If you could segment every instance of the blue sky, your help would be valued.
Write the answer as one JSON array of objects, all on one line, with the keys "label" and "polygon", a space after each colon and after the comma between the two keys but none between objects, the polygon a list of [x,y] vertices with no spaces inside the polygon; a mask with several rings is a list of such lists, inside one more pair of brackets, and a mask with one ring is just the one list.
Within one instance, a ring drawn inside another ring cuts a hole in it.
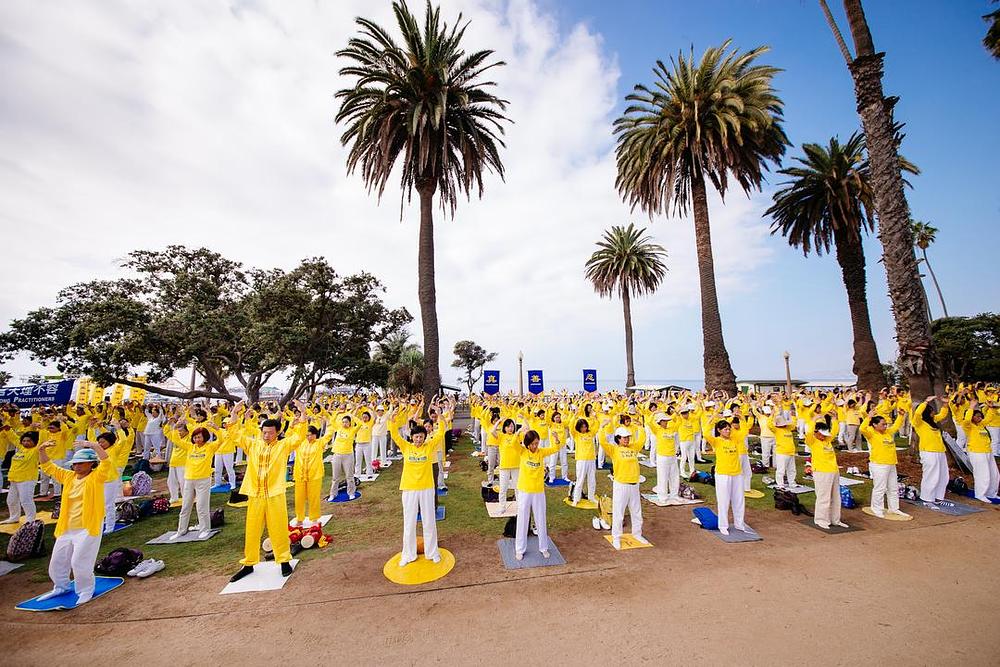
[{"label": "blue sky", "polygon": [[[61,2],[0,4],[0,86],[18,92],[0,102],[0,228],[14,244],[0,270],[0,322],[53,302],[59,289],[73,282],[121,275],[114,263],[131,250],[177,243],[209,246],[253,266],[292,268],[303,258],[322,253],[343,273],[371,269],[385,282],[387,302],[416,314],[416,206],[399,208],[399,192],[390,189],[381,203],[370,198],[359,178],[346,174],[333,93],[344,85],[334,53],[354,31],[352,17],[363,14],[390,26],[389,2],[358,0],[324,3],[234,0],[214,3]],[[437,220],[438,292],[444,378],[454,342],[470,338],[497,352],[504,387],[516,386],[516,353],[524,351],[527,367],[544,369],[548,386],[579,387],[580,368],[596,367],[606,387],[625,378],[621,305],[597,297],[583,279],[583,264],[604,229],[634,220],[667,248],[670,271],[661,291],[633,304],[639,380],[700,380],[702,372],[697,276],[690,220],[646,217],[629,211],[615,193],[612,125],[634,83],[650,81],[653,62],[693,47],[696,54],[731,37],[737,47],[772,46],[763,61],[784,69],[775,82],[785,102],[785,127],[797,156],[800,144],[847,136],[859,127],[850,77],[815,1],[607,2],[592,0],[442,0],[445,19],[465,13],[470,48],[492,48],[509,66],[495,72],[501,94],[510,101],[505,181],[488,178],[485,199],[462,203],[454,220]],[[981,46],[989,2],[870,1],[865,3],[877,48],[887,51],[885,92],[900,96],[896,118],[907,123],[904,153],[923,169],[908,196],[914,215],[941,228],[930,255],[953,316],[1000,309],[997,235],[1000,200],[995,159],[1000,150],[995,118],[1000,99],[1000,66]],[[851,371],[851,321],[834,257],[805,257],[768,233],[762,216],[781,177],[772,175],[762,194],[709,199],[725,338],[738,377],[781,375],[781,351],[793,353],[793,374],[805,378],[845,378]],[[884,360],[894,355],[893,328],[877,239],[867,241],[870,304],[875,335]],[[17,375],[42,369],[22,357],[4,366]]]}]

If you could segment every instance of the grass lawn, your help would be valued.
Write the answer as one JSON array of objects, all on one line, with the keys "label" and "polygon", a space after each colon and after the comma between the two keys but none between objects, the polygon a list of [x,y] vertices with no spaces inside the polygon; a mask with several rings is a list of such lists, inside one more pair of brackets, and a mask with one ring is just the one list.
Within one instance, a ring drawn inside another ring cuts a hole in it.
[{"label": "grass lawn", "polygon": [[[211,494],[211,508],[225,507],[226,524],[221,533],[208,541],[169,545],[145,545],[147,541],[176,528],[178,510],[144,519],[127,529],[103,538],[100,553],[101,557],[118,546],[141,549],[146,557],[164,560],[168,568],[155,576],[173,576],[197,572],[217,574],[236,570],[243,551],[245,509],[226,506],[229,494]],[[335,538],[331,547],[303,551],[298,557],[304,561],[377,547],[397,551],[400,547],[402,528],[402,510],[398,485],[402,468],[401,461],[383,471],[378,481],[361,485],[362,499],[342,504],[322,503],[322,512],[334,515],[325,530]],[[446,546],[449,537],[464,535],[501,536],[506,519],[489,519],[481,499],[481,483],[484,478],[479,459],[471,456],[473,445],[469,437],[463,436],[450,456],[449,492],[439,500],[446,508],[446,519],[438,524],[440,538]],[[562,502],[567,487],[547,488],[549,529],[552,533],[588,527],[594,512],[571,508]],[[754,475],[752,487],[766,493],[763,498],[746,500],[749,511],[774,511],[772,494],[761,482],[762,475]],[[21,571],[32,573],[35,581],[45,580],[48,561],[47,557],[30,560]],[[850,487],[859,506],[869,501],[871,482]],[[697,492],[710,506],[715,504],[715,487],[694,483]],[[597,471],[597,494],[611,494],[611,484],[605,471]],[[647,480],[642,486],[643,493],[651,490],[655,483],[655,469],[642,468]],[[804,494],[799,497],[810,510],[815,502],[814,494]],[[46,546],[51,548],[54,525],[46,528]],[[293,516],[293,490],[288,488],[289,516]],[[0,534],[0,548],[5,554],[8,537]],[[39,510],[51,510],[53,502],[38,503]],[[801,483],[804,457],[796,460]],[[166,472],[153,475],[161,488]],[[712,463],[698,465],[699,469],[709,471]],[[571,472],[575,466],[570,456]]]}]

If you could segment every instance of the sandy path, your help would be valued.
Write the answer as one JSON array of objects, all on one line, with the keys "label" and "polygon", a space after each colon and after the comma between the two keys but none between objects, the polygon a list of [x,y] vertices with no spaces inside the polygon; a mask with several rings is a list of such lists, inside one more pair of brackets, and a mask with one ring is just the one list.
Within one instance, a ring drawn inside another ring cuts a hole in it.
[{"label": "sandy path", "polygon": [[867,530],[833,537],[797,524],[790,514],[764,514],[753,524],[766,538],[762,543],[728,545],[691,525],[685,509],[645,507],[647,533],[657,548],[617,553],[593,530],[554,536],[569,565],[515,572],[505,571],[490,540],[452,540],[445,545],[457,555],[458,565],[446,579],[415,589],[397,587],[383,579],[380,567],[391,554],[385,550],[342,554],[311,562],[292,577],[284,591],[243,596],[219,596],[225,577],[186,576],[139,581],[72,614],[28,614],[12,610],[13,603],[25,597],[26,578],[10,575],[0,578],[0,631],[8,641],[4,662],[15,666],[138,659],[147,664],[299,664],[442,663],[463,664],[613,664],[625,661],[698,664],[938,664],[959,661],[964,665],[1000,665],[1000,635],[994,628],[1000,601],[1000,581],[995,556],[1000,548],[1000,509],[958,519],[914,508],[916,520],[908,523],[882,522],[852,510],[847,519]]}]

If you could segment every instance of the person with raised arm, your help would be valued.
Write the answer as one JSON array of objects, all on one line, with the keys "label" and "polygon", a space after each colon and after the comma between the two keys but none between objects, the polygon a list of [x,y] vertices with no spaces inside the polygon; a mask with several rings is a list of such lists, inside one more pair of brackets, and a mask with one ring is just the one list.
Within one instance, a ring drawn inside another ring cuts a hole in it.
[{"label": "person with raised arm", "polygon": [[415,424],[410,431],[410,440],[405,439],[399,431],[400,422],[406,420],[406,414],[398,415],[395,405],[389,412],[389,435],[403,455],[403,469],[399,486],[403,511],[403,542],[399,565],[404,567],[417,559],[416,526],[418,512],[421,518],[425,557],[436,563],[440,562],[440,554],[437,543],[435,499],[435,483],[433,466],[438,450],[444,446],[444,431],[438,428],[429,438],[426,428]]}]

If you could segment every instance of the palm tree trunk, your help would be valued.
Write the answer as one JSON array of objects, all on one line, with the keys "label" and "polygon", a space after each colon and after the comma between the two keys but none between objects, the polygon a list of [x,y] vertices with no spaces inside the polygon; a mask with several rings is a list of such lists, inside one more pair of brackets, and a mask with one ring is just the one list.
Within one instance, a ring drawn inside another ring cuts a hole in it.
[{"label": "palm tree trunk", "polygon": [[418,262],[418,295],[421,314],[423,337],[423,394],[427,406],[440,390],[439,351],[439,338],[436,308],[434,237],[432,207],[436,185],[433,181],[418,183],[418,190],[420,202],[420,216]]},{"label": "palm tree trunk", "polygon": [[833,33],[838,46],[848,66],[853,59],[845,42],[842,34],[825,0],[819,0],[820,5],[826,19]]},{"label": "palm tree trunk", "polygon": [[942,292],[936,279],[936,276],[931,266],[925,249],[922,249],[922,254],[924,262],[927,267],[935,287],[941,303],[944,317],[949,317],[949,315],[944,301]]},{"label": "palm tree trunk", "polygon": [[627,369],[626,387],[630,387],[635,385],[635,378],[633,354],[633,331],[631,318],[630,299],[630,295],[627,287],[622,286],[622,296],[624,316],[625,334],[625,342]]},{"label": "palm tree trunk", "polygon": [[847,294],[853,332],[854,356],[853,371],[858,380],[858,388],[876,394],[886,385],[886,380],[872,332],[866,290],[866,264],[860,234],[844,228],[844,225],[837,225],[834,230],[837,260],[841,268],[843,280]]},{"label": "palm tree trunk", "polygon": [[909,211],[901,176],[890,102],[885,99],[882,86],[883,53],[875,53],[871,35],[859,0],[843,0],[858,57],[849,66],[854,82],[858,110],[866,137],[879,231],[878,235],[883,247],[883,257],[896,326],[900,365],[907,376],[912,394],[918,398],[937,393],[935,386],[935,355],[926,311],[927,305],[914,252]]},{"label": "palm tree trunk", "polygon": [[700,287],[703,335],[705,386],[708,391],[722,390],[733,396],[737,395],[735,377],[724,341],[719,307],[716,289],[706,188],[703,174],[698,173],[692,179],[692,197]]}]

